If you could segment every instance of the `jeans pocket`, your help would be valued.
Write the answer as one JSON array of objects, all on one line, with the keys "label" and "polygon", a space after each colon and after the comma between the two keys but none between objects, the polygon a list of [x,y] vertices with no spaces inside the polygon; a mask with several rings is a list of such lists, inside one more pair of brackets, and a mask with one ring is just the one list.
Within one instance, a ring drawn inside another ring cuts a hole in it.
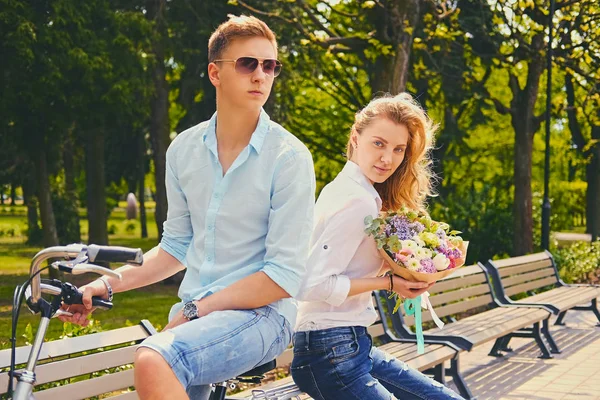
[{"label": "jeans pocket", "polygon": [[343,343],[341,343],[331,347],[330,354],[330,361],[335,364],[345,361],[351,358],[360,353],[360,346],[358,341],[353,340]]},{"label": "jeans pocket", "polygon": [[302,364],[304,365],[293,366],[293,364],[290,368],[290,372],[295,383],[298,388],[309,395],[314,399],[318,400],[323,399],[323,397],[319,389],[314,375],[310,364]]}]

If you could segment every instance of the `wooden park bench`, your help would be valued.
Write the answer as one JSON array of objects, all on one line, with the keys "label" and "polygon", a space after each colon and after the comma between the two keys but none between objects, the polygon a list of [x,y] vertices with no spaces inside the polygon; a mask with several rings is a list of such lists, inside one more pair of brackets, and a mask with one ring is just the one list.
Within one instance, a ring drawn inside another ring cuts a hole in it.
[{"label": "wooden park bench", "polygon": [[[597,299],[600,295],[600,286],[594,285],[570,285],[563,282],[560,277],[552,256],[549,252],[540,252],[540,253],[494,261],[490,260],[483,266],[492,278],[495,292],[500,303],[504,305],[542,305],[550,309],[557,317],[555,324],[562,325],[565,314],[570,310],[583,310],[593,312],[600,323],[600,313],[597,307]],[[510,298],[518,295],[520,299],[516,301]]]},{"label": "wooden park bench", "polygon": [[[44,385],[44,389],[33,392],[36,400],[75,400],[108,394],[112,394],[111,400],[129,400],[138,398],[135,391],[128,391],[134,384],[133,363],[137,345],[146,338],[156,332],[150,321],[142,320],[139,325],[81,336],[46,342],[42,346],[38,364],[35,370],[36,376],[36,390],[39,385]],[[9,376],[8,370],[11,360],[11,349],[0,350],[0,371],[5,371],[0,373],[0,396],[5,395],[8,386]],[[16,366],[23,366],[27,361],[32,346],[23,346],[16,349]],[[13,388],[17,385],[15,379]]]},{"label": "wooden park bench", "polygon": [[[509,350],[503,345],[507,337],[518,337],[533,338],[542,352],[541,358],[552,358],[551,350],[546,343],[547,340],[553,350],[557,350],[547,324],[551,311],[543,305],[528,306],[524,305],[503,305],[494,297],[486,270],[477,264],[460,268],[453,274],[439,281],[429,290],[431,303],[439,317],[447,322],[442,331],[436,328],[425,331],[425,342],[442,339],[455,344],[466,351],[470,350],[470,346],[464,346],[465,341],[476,347],[495,340],[490,356],[502,356],[501,350]],[[410,327],[414,324],[414,317],[400,312],[391,316],[394,329],[403,338],[416,338]],[[422,319],[424,323],[432,320],[430,312],[423,310]],[[456,340],[460,336],[460,341]]]},{"label": "wooden park bench", "polygon": [[[424,354],[417,354],[416,339],[399,339],[390,328],[385,311],[380,311],[378,321],[368,328],[368,332],[374,340],[378,348],[406,363],[411,367],[427,374],[433,375],[434,379],[444,385],[446,372],[451,374],[462,396],[468,399],[474,398],[460,374],[458,359],[460,348],[443,340],[433,340],[426,344]],[[252,399],[275,400],[298,399],[311,399],[308,395],[300,391],[294,383],[291,376],[227,397],[228,400]],[[291,364],[293,357],[293,349],[289,348],[275,360],[278,367],[286,367]],[[375,303],[378,310],[390,309],[387,305],[382,304],[382,296],[378,294],[375,297]],[[447,369],[444,364],[449,360],[452,366]]]}]

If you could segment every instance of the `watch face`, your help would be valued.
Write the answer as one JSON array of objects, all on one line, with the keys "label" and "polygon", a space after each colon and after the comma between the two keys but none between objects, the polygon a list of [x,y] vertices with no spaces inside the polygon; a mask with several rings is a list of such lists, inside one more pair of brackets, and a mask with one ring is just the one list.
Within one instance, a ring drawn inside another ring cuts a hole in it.
[{"label": "watch face", "polygon": [[188,319],[193,319],[197,318],[197,308],[194,302],[189,302],[184,305],[183,311],[183,315]]}]

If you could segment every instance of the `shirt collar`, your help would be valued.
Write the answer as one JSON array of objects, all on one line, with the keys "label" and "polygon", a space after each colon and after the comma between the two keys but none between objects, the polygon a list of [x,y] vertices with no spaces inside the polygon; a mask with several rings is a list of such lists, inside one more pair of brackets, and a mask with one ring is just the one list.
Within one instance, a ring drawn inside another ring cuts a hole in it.
[{"label": "shirt collar", "polygon": [[349,160],[348,160],[343,169],[338,176],[344,176],[349,178],[357,183],[368,191],[372,195],[376,202],[379,210],[381,210],[382,206],[382,202],[381,198],[379,194],[376,190],[373,185],[365,175],[357,164]]},{"label": "shirt collar", "polygon": [[[261,107],[261,111],[256,129],[252,134],[249,144],[259,155],[263,145],[267,134],[270,128],[270,118],[266,112]],[[216,155],[218,154],[217,146],[216,131],[217,111],[212,116],[206,129],[202,137],[203,141],[210,150]]]}]

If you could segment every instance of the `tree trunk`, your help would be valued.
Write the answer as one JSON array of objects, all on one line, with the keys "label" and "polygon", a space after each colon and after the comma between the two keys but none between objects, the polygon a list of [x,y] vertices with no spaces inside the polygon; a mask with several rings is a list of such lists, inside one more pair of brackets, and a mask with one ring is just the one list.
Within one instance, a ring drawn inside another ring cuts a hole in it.
[{"label": "tree trunk", "polygon": [[152,44],[155,61],[152,66],[152,77],[155,91],[151,103],[151,114],[150,133],[155,171],[155,180],[156,190],[155,199],[156,203],[155,218],[158,230],[159,242],[162,237],[163,225],[167,215],[167,203],[165,183],[166,151],[169,141],[168,86],[166,81],[165,54],[163,41],[166,35],[166,24],[164,12],[166,5],[166,0],[148,0],[146,17],[155,23],[154,39]]},{"label": "tree trunk", "polygon": [[[537,57],[529,62],[527,80],[525,88],[521,89],[516,76],[511,74],[509,78],[513,97],[511,104],[511,123],[515,132],[514,175],[514,201],[513,205],[514,221],[513,251],[515,256],[522,255],[533,252],[532,184],[532,162],[533,140],[535,132],[539,129],[542,119],[535,116],[534,112],[539,90],[539,83],[544,67],[541,57]],[[543,44],[543,36],[539,35],[532,40],[532,47],[539,50]]]},{"label": "tree trunk", "polygon": [[107,225],[107,212],[105,186],[104,157],[104,132],[100,129],[88,132],[85,151],[86,165],[87,205],[89,227],[88,232],[88,243],[92,244],[108,244]]},{"label": "tree trunk", "polygon": [[63,164],[65,176],[65,191],[66,199],[73,205],[73,212],[67,217],[73,221],[71,221],[73,229],[69,232],[74,242],[81,242],[80,229],[80,221],[78,211],[78,202],[75,181],[74,160],[73,131],[74,127],[67,132],[63,146]]},{"label": "tree trunk", "polygon": [[43,245],[47,247],[59,245],[57,233],[55,218],[52,205],[49,178],[49,174],[47,166],[46,154],[44,150],[40,150],[37,154],[34,161],[36,168],[37,198],[38,197],[43,234]]},{"label": "tree trunk", "polygon": [[376,62],[374,70],[371,75],[372,94],[385,93],[397,94],[406,90],[406,86],[409,76],[410,70],[409,66],[414,34],[417,25],[422,18],[423,6],[420,0],[407,0],[405,1],[395,1],[387,4],[385,8],[377,7],[374,23],[376,27],[376,38],[384,44],[391,44],[394,54],[389,56],[381,55]]},{"label": "tree trunk", "polygon": [[38,222],[38,202],[35,193],[35,183],[33,177],[30,175],[26,175],[22,183],[23,195],[23,201],[27,208],[27,231],[28,239],[27,243],[33,245],[40,245],[41,234]]},{"label": "tree trunk", "polygon": [[139,135],[138,143],[139,143],[138,149],[138,153],[140,157],[139,163],[138,176],[138,197],[140,208],[140,210],[141,238],[148,238],[145,204],[145,161],[146,147],[145,140],[143,135]]},{"label": "tree trunk", "polygon": [[[586,208],[589,230],[593,241],[600,239],[600,143],[600,124],[598,121],[597,124],[592,126],[592,140],[595,140],[596,142],[590,151],[591,155],[591,159],[586,171],[588,187],[586,195],[587,201]],[[600,115],[600,109],[596,112]]]},{"label": "tree trunk", "polygon": [[11,189],[10,194],[11,202],[11,206],[15,206],[16,204],[16,190],[17,184],[13,182],[12,184],[11,182]]},{"label": "tree trunk", "polygon": [[[567,112],[569,128],[571,132],[572,141],[576,144],[577,149],[584,158],[589,158],[591,162],[586,165],[586,180],[587,184],[586,195],[586,232],[598,237],[598,229],[600,229],[597,220],[599,213],[598,208],[600,200],[599,192],[600,186],[597,181],[600,175],[598,168],[600,168],[599,163],[600,162],[599,147],[597,144],[588,149],[588,143],[583,135],[580,124],[577,118],[577,108],[575,100],[575,91],[571,74],[565,75],[565,86],[567,98]],[[596,126],[592,126],[592,140],[596,140],[600,139],[600,127]]]},{"label": "tree trunk", "polygon": [[522,255],[533,252],[533,228],[532,205],[532,192],[531,187],[533,136],[524,122],[516,121],[513,116],[513,126],[515,130],[514,178],[514,201],[513,205],[514,225],[513,250],[515,256]]}]

